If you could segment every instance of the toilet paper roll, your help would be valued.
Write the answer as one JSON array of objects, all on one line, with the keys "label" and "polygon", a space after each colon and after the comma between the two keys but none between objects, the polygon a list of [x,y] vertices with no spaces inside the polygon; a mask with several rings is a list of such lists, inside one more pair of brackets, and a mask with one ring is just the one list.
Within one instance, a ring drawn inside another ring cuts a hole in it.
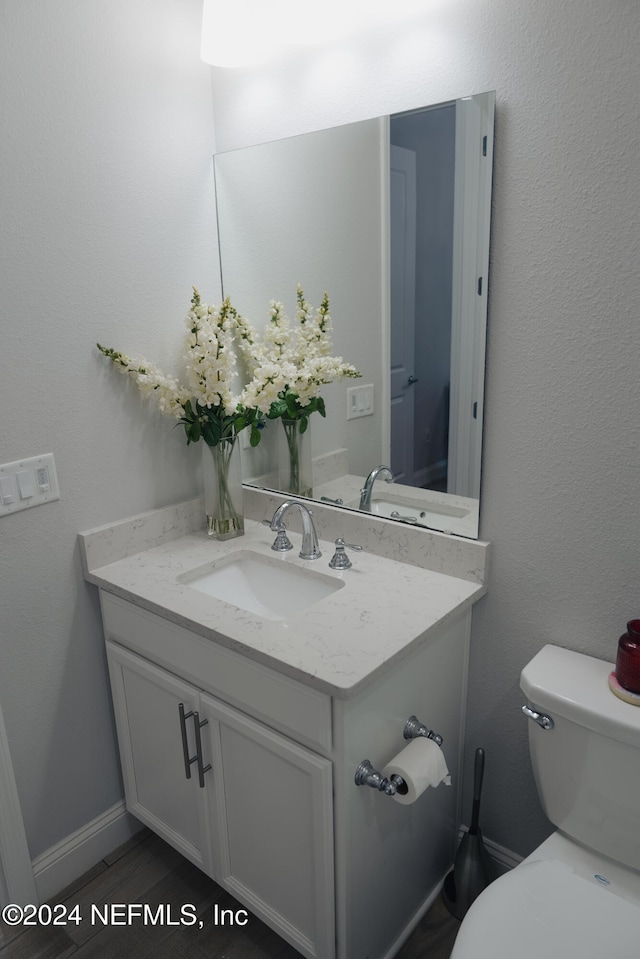
[{"label": "toilet paper roll", "polygon": [[425,737],[420,737],[413,740],[384,767],[382,774],[388,778],[394,775],[400,775],[404,782],[393,797],[395,801],[404,804],[413,804],[427,788],[437,786],[443,782],[447,785],[451,785],[451,780],[443,752],[434,741]]}]

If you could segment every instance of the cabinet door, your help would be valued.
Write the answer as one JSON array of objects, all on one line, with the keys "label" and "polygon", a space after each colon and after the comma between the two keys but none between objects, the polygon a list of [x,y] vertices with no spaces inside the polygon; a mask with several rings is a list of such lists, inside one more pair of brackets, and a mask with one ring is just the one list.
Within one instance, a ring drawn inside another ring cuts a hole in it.
[{"label": "cabinet door", "polygon": [[333,868],[332,763],[208,696],[201,695],[202,713],[209,721],[203,732],[211,752],[207,760],[213,763],[212,788],[210,795],[211,831],[215,850],[216,880],[305,956],[329,959],[335,955]]},{"label": "cabinet door", "polygon": [[[195,721],[199,707],[199,693],[195,688],[140,657],[108,641],[107,651],[127,806],[128,810],[208,874],[212,875],[205,788],[201,787],[196,762],[189,765],[190,779],[186,774],[185,751],[190,759],[196,755]],[[185,714],[194,714],[182,723],[178,704],[183,704]],[[186,751],[183,746],[182,725],[186,733]]]}]

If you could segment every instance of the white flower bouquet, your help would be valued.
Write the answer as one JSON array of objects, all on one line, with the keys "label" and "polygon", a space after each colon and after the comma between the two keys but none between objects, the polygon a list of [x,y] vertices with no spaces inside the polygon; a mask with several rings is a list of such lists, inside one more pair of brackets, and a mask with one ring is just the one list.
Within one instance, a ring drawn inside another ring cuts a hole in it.
[{"label": "white flower bouquet", "polygon": [[320,394],[321,386],[346,377],[356,378],[362,376],[353,365],[343,362],[342,357],[332,356],[332,324],[327,293],[314,315],[312,306],[305,299],[301,285],[297,289],[296,324],[292,326],[284,311],[283,304],[274,300],[270,305],[270,317],[261,339],[245,318],[236,315],[236,328],[240,348],[252,378],[240,397],[244,409],[256,409],[269,419],[298,420],[300,432],[305,432],[310,414],[317,411],[324,417],[326,413],[324,401]]},{"label": "white flower bouquet", "polygon": [[[207,516],[222,512],[233,514],[232,524],[239,529],[238,507],[232,507],[227,474],[230,468],[236,434],[250,427],[250,446],[258,446],[265,419],[281,419],[289,451],[289,477],[286,488],[310,496],[310,482],[303,482],[299,445],[300,436],[306,432],[310,415],[316,411],[326,417],[325,403],[320,393],[321,386],[343,378],[361,376],[355,367],[332,355],[332,327],[327,293],[315,313],[298,285],[296,323],[292,325],[279,302],[271,301],[269,322],[260,338],[249,321],[242,317],[227,297],[220,307],[203,304],[195,286],[186,322],[185,349],[186,386],[146,360],[135,360],[112,348],[97,344],[99,350],[123,373],[132,377],[143,395],[153,400],[161,413],[176,419],[184,426],[188,444],[202,440],[211,449],[217,449],[218,486],[222,498],[219,508],[211,508]],[[237,363],[236,350],[244,360],[249,382],[238,395],[233,392]]]},{"label": "white flower bouquet", "polygon": [[232,390],[236,367],[235,338],[238,325],[243,326],[244,322],[227,297],[220,307],[203,305],[198,291],[194,286],[190,309],[186,319],[185,350],[184,356],[188,386],[182,386],[175,377],[165,374],[153,364],[143,360],[135,360],[120,352],[97,344],[99,350],[115,364],[120,371],[133,377],[143,395],[153,400],[162,414],[176,418],[184,427],[188,444],[202,440],[211,447],[232,438],[244,428],[251,427],[251,445],[257,445],[260,438],[259,426],[261,415],[257,407],[247,407]]}]

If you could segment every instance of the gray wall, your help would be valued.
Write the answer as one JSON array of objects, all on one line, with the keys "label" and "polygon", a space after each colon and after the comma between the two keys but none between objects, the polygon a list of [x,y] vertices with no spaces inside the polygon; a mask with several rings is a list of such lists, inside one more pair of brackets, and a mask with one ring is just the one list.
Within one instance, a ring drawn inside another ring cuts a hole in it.
[{"label": "gray wall", "polygon": [[[496,89],[497,105],[493,224],[491,258],[484,470],[480,534],[494,543],[489,593],[474,613],[467,736],[465,810],[470,809],[473,754],[479,744],[488,752],[482,822],[486,836],[520,854],[528,853],[550,830],[538,804],[530,768],[518,680],[521,668],[543,644],[553,642],[611,660],[626,620],[639,613],[640,529],[639,491],[640,447],[640,327],[638,323],[640,231],[637,190],[640,174],[640,130],[632,99],[640,81],[640,6],[628,0],[547,0],[515,4],[509,0],[458,0],[422,4],[423,14],[405,28],[400,8],[392,8],[386,30],[363,30],[334,53],[307,51],[263,71],[214,71],[216,136],[223,149]],[[250,95],[261,79],[261,96]]]},{"label": "gray wall", "polygon": [[0,695],[31,855],[36,856],[105,811],[122,797],[115,747],[96,590],[83,583],[76,543],[76,532],[197,494],[199,457],[169,421],[143,407],[141,397],[97,354],[96,340],[168,366],[182,346],[183,324],[195,283],[206,300],[219,298],[211,154],[214,150],[210,71],[199,59],[201,0],[58,0],[6,0],[0,6],[0,84],[2,108],[0,143],[0,270],[0,463],[50,451],[54,452],[62,500],[0,519]]},{"label": "gray wall", "polygon": [[490,838],[519,853],[528,852],[549,829],[533,795],[517,680],[522,665],[547,641],[611,658],[626,619],[638,614],[640,381],[637,375],[640,226],[637,214],[640,132],[629,98],[638,87],[640,10],[635,0],[541,0],[516,7],[507,0],[465,0],[429,5],[408,29],[398,10],[385,30],[364,29],[334,57],[322,48],[259,71],[210,70],[199,62],[200,0],[5,1],[0,8],[0,83],[4,112],[0,148],[1,234],[0,462],[51,450],[56,454],[62,500],[0,521],[1,697],[32,856],[36,855],[105,810],[120,797],[97,606],[93,591],[82,583],[75,541],[76,531],[187,497],[198,489],[198,455],[169,423],[154,416],[94,352],[97,339],[168,366],[178,347],[193,282],[208,301],[218,298],[211,161],[214,114],[220,150],[493,89],[497,91],[497,131],[481,533],[495,544],[489,594],[475,612],[468,725],[468,771],[477,745],[487,748],[483,829]]}]

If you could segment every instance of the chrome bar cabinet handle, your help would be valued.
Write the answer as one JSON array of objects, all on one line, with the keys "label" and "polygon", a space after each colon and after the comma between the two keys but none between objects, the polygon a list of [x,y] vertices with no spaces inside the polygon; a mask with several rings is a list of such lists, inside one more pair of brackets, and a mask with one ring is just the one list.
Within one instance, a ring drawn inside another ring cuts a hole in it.
[{"label": "chrome bar cabinet handle", "polygon": [[198,771],[200,788],[205,788],[204,774],[212,768],[211,763],[204,765],[203,760],[201,734],[200,729],[209,723],[207,719],[201,720],[197,711],[193,713],[195,731],[196,745],[196,756]]},{"label": "chrome bar cabinet handle", "polygon": [[[210,763],[205,766],[203,762],[201,732],[201,728],[209,723],[207,719],[201,721],[198,712],[192,710],[185,714],[184,703],[178,705],[185,772],[186,779],[191,779],[191,766],[194,762],[197,763],[199,782],[201,788],[205,787],[204,774],[212,768]],[[192,757],[189,756],[189,751],[186,727],[186,720],[192,718],[194,723],[196,746],[196,755]]]}]

